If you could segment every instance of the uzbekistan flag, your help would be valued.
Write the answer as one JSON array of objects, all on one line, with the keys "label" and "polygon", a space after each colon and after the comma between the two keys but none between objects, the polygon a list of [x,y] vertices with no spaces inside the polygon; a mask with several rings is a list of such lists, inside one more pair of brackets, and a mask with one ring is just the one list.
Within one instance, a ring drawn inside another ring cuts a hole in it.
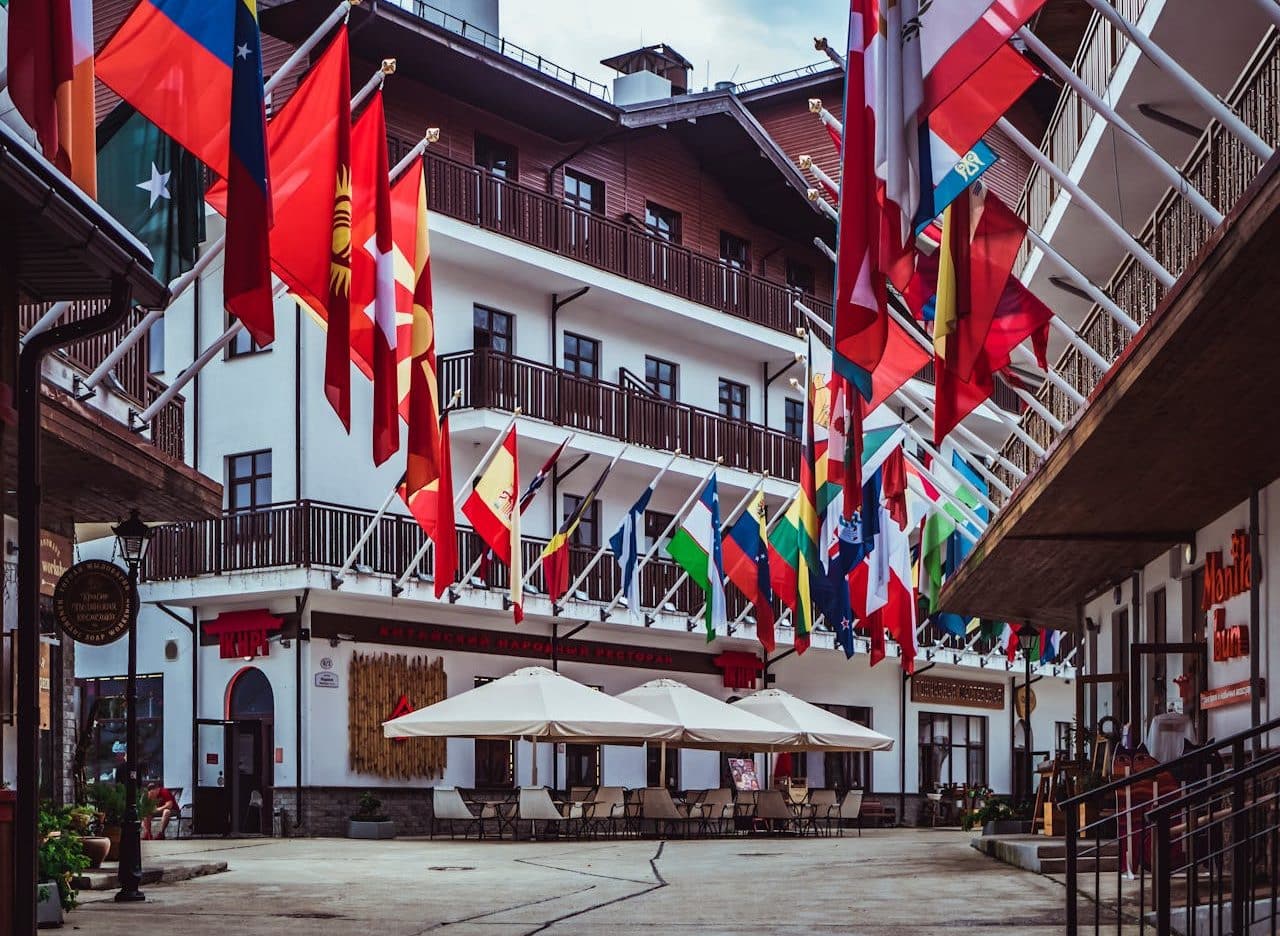
[{"label": "uzbekistan flag", "polygon": [[541,555],[544,579],[548,594],[554,603],[566,594],[569,583],[569,547],[570,541],[591,505],[597,501],[601,490],[613,466],[612,461],[600,475],[589,491],[581,499],[577,507],[569,517],[564,520],[556,534],[551,538]]},{"label": "uzbekistan flag", "polygon": [[708,642],[714,639],[719,626],[727,626],[727,608],[723,582],[724,574],[720,512],[716,478],[714,473],[703,488],[700,496],[683,520],[666,548],[668,555],[679,564],[706,595],[706,607],[704,615]]},{"label": "uzbekistan flag", "polygon": [[462,507],[463,514],[470,520],[481,539],[509,569],[510,585],[510,599],[516,624],[522,620],[522,554],[520,546],[520,513],[517,507],[519,492],[519,479],[516,429],[513,425]]},{"label": "uzbekistan flag", "polygon": [[755,608],[757,624],[757,635],[765,651],[770,653],[775,649],[774,621],[766,529],[766,510],[763,492],[758,492],[747,509],[732,526],[723,542],[725,573]]}]

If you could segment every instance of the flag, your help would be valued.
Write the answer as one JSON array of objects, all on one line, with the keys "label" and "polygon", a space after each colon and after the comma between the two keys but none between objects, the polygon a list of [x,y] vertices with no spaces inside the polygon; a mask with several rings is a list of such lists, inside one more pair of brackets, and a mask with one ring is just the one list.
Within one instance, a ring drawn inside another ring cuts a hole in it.
[{"label": "flag", "polygon": [[733,524],[723,542],[725,573],[755,608],[757,635],[766,653],[775,649],[774,621],[766,527],[766,509],[763,492],[757,492],[747,509]]},{"label": "flag", "polygon": [[569,547],[571,539],[591,505],[597,501],[604,483],[614,465],[612,461],[603,471],[569,516],[565,518],[557,532],[550,540],[541,555],[544,579],[549,596],[553,602],[559,600],[566,593],[569,583]]},{"label": "flag", "polygon": [[916,595],[912,585],[912,567],[908,532],[889,519],[886,509],[882,507],[881,524],[885,539],[883,544],[888,558],[888,574],[885,603],[882,611],[884,627],[899,644],[903,673],[914,673],[914,663],[918,650],[916,631]]},{"label": "flag", "polygon": [[619,566],[622,586],[631,618],[638,623],[642,623],[639,563],[641,538],[644,528],[644,516],[658,480],[659,474],[651,483],[627,512],[621,524],[609,540],[614,558]]},{"label": "flag", "polygon": [[714,472],[704,487],[699,498],[684,517],[666,549],[669,556],[678,563],[706,595],[705,621],[708,643],[715,638],[718,626],[727,626],[727,609],[724,588],[724,566],[719,503],[716,478]]},{"label": "flag", "polygon": [[800,548],[802,520],[801,496],[798,491],[786,512],[769,536],[770,579],[772,590],[790,610],[795,633],[794,644],[797,654],[802,654],[809,646],[813,619],[812,600],[810,590],[810,570],[804,551]]},{"label": "flag", "polygon": [[827,471],[829,481],[840,490],[842,517],[849,519],[855,510],[861,486],[861,452],[863,433],[864,400],[854,386],[833,368],[828,381],[830,392],[830,411],[828,429],[828,456]]},{"label": "flag", "polygon": [[434,545],[434,595],[438,600],[457,578],[458,566],[454,496],[451,471],[451,452],[449,442],[448,417],[447,412],[439,423],[437,439],[439,447],[433,477],[418,487],[413,487],[406,474],[397,490],[412,515]]},{"label": "flag", "polygon": [[197,160],[126,102],[121,102],[104,118],[99,129],[98,175],[100,205],[145,245],[154,259],[153,273],[161,282],[168,283],[194,266],[198,247],[205,236],[201,168]]},{"label": "flag", "polygon": [[931,356],[921,343],[896,321],[889,319],[886,346],[878,366],[872,375],[873,392],[870,401],[863,408],[866,413],[872,412],[930,363]]},{"label": "flag", "polygon": [[[957,485],[956,493],[979,518],[985,522],[990,519],[991,511],[980,502],[974,492],[990,497],[990,486],[968,463],[957,449],[952,454],[952,466],[956,473],[960,475],[965,483]],[[953,568],[957,568],[973,549],[973,542],[958,533],[951,537],[951,549],[953,553],[951,563]],[[969,521],[960,521],[972,532],[975,539],[982,531]]]},{"label": "flag", "polygon": [[272,220],[261,53],[261,39],[256,10],[256,0],[236,0],[234,14],[234,44],[227,185],[226,246],[224,253],[224,307],[242,323],[259,346],[266,346],[274,341],[274,314],[271,277],[269,236]]},{"label": "flag", "polygon": [[469,519],[480,538],[509,569],[510,585],[510,600],[516,624],[522,619],[522,582],[523,574],[520,535],[520,513],[517,508],[519,485],[517,434],[513,424],[461,508],[464,515]]},{"label": "flag", "polygon": [[[527,485],[519,500],[519,510],[522,516],[526,512],[538,492],[545,484],[546,479],[550,474],[563,450],[570,439],[566,437],[547,459]],[[476,575],[483,580],[487,579],[491,562],[495,558],[492,550],[486,549],[483,553]]]},{"label": "flag", "polygon": [[8,89],[16,109],[35,132],[41,153],[91,198],[96,198],[96,146],[95,142],[93,13],[91,0],[13,0],[8,11]]},{"label": "flag", "polygon": [[906,493],[907,489],[905,461],[902,449],[899,445],[890,452],[882,467],[882,493],[890,518],[901,528],[905,529],[907,525],[907,504]]},{"label": "flag", "polygon": [[[449,459],[448,445],[441,432],[436,364],[427,208],[424,172],[421,160],[416,160],[392,189],[393,228],[396,235],[397,311],[399,319],[409,319],[409,337],[404,346],[408,353],[400,374],[401,391],[406,400],[404,408],[408,419],[406,471],[406,487],[411,497],[441,484],[443,466]],[[452,487],[447,483],[450,511],[452,516]]]},{"label": "flag", "polygon": [[[398,329],[396,299],[395,253],[383,95],[380,88],[351,129],[352,171],[352,268],[351,307],[358,310],[349,325],[353,336],[358,329],[369,329],[373,377],[373,464],[380,465],[399,449]],[[357,344],[352,336],[347,354]]]},{"label": "flag", "polygon": [[942,510],[935,509],[930,511],[922,526],[920,544],[919,587],[920,595],[928,601],[927,608],[929,614],[936,613],[944,575],[944,560],[948,541],[955,531],[955,520]]}]

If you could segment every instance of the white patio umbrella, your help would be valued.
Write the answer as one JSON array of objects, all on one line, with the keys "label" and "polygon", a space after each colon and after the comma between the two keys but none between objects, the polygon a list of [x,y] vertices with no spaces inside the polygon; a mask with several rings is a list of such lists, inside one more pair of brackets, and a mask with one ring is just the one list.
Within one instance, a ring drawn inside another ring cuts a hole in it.
[{"label": "white patio umbrella", "polygon": [[[732,751],[748,749],[764,750],[787,749],[800,738],[797,733],[694,689],[676,680],[661,678],[646,683],[620,694],[616,698],[626,701],[681,726],[682,732],[676,744],[685,747]],[[667,741],[663,741],[660,756],[659,776],[665,776],[666,748]]]},{"label": "white patio umbrella", "polygon": [[732,703],[734,707],[750,712],[795,732],[798,736],[798,742],[785,748],[789,751],[868,751],[891,750],[895,744],[893,739],[777,689],[765,689]]},{"label": "white patio umbrella", "polygon": [[534,743],[532,782],[537,783],[536,745],[538,740],[568,740],[585,743],[637,743],[653,740],[676,740],[681,734],[680,726],[650,712],[579,683],[543,666],[525,667],[492,682],[383,723],[385,737],[455,737],[497,739],[528,738]]}]

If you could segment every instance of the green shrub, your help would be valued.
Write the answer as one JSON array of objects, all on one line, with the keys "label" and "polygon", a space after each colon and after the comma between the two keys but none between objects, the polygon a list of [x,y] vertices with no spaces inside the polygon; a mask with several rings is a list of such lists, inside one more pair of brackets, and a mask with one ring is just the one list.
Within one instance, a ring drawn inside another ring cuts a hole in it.
[{"label": "green shrub", "polygon": [[39,817],[40,846],[38,852],[39,875],[41,880],[53,880],[58,888],[60,902],[65,911],[76,907],[77,893],[72,886],[72,879],[89,866],[89,859],[85,854],[80,836],[74,832],[73,827],[75,807],[60,807],[47,802],[41,806]]}]

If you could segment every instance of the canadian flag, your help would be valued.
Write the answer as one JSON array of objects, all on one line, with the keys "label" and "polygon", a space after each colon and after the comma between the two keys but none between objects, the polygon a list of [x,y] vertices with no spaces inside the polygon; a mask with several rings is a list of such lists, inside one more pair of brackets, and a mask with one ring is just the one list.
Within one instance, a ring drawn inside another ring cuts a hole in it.
[{"label": "canadian flag", "polygon": [[380,465],[400,448],[399,407],[395,259],[386,129],[382,95],[379,91],[352,127],[353,194],[353,302],[352,343],[355,356],[367,360],[373,385],[372,447],[374,463]]}]

